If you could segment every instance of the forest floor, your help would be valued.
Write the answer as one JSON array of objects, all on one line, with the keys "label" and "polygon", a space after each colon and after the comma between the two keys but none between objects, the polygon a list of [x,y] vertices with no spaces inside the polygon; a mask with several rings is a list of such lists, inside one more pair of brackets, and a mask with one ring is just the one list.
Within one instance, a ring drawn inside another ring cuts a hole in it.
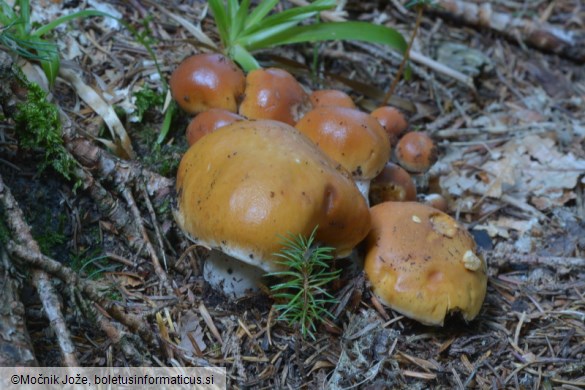
[{"label": "forest floor", "polygon": [[[400,81],[391,102],[405,112],[413,129],[428,131],[439,146],[440,158],[430,172],[426,192],[442,193],[448,200],[450,213],[472,231],[489,265],[488,293],[480,315],[469,324],[454,316],[441,327],[427,327],[387,309],[386,318],[373,307],[362,275],[355,276],[334,293],[344,303],[329,326],[319,326],[315,341],[303,338],[279,320],[266,293],[233,302],[210,290],[200,275],[205,249],[191,246],[175,225],[171,212],[175,171],[187,146],[183,133],[189,118],[179,113],[164,144],[155,143],[164,115],[161,111],[164,84],[148,52],[128,30],[111,20],[92,18],[74,21],[56,32],[65,70],[52,89],[52,99],[71,120],[64,125],[67,147],[86,172],[69,181],[48,168],[38,174],[44,151],[21,149],[12,120],[5,118],[0,129],[0,175],[19,205],[42,253],[73,269],[85,280],[109,286],[107,294],[97,298],[76,284],[83,293],[72,291],[69,277],[51,273],[46,258],[33,267],[47,271],[57,295],[64,303],[60,310],[74,346],[73,359],[83,366],[126,365],[226,366],[230,388],[474,388],[585,388],[585,69],[582,51],[569,49],[556,54],[527,40],[523,30],[499,32],[448,12],[426,11],[413,47],[412,79]],[[379,105],[400,64],[400,57],[380,46],[352,41],[318,44],[319,77],[311,73],[314,47],[303,45],[282,47],[259,53],[261,65],[285,67],[308,88],[339,88],[349,93],[366,112]],[[60,1],[32,0],[33,17],[42,24],[62,14],[93,7],[122,16],[152,47],[165,80],[184,57],[202,50],[182,21],[196,25],[215,42],[220,42],[204,3],[193,1]],[[19,265],[26,324],[37,363],[46,366],[65,365],[59,333],[51,329],[33,284],[22,278],[35,278],[29,270],[32,255],[24,253]],[[525,2],[504,0],[492,2],[493,12],[550,25],[584,38],[585,9],[579,0]],[[348,1],[345,5],[346,19],[369,21],[393,27],[410,37],[417,14],[396,2]],[[116,112],[128,134],[137,157],[128,163],[106,148],[112,119],[82,98],[80,83],[96,92]],[[137,121],[137,94],[149,89],[161,100]],[[19,230],[12,228],[9,240],[19,242]],[[456,76],[442,72],[437,63],[455,71]],[[15,246],[8,246],[11,258],[19,258]]]}]

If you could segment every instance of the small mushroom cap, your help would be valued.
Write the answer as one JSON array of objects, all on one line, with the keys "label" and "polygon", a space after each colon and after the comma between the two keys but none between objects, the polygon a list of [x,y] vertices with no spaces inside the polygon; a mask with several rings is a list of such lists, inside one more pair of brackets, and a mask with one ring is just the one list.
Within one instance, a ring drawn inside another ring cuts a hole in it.
[{"label": "small mushroom cap", "polygon": [[344,92],[339,90],[327,89],[329,90],[317,90],[312,92],[310,96],[310,101],[313,107],[313,108],[327,106],[334,106],[350,108],[356,108],[355,104],[350,96]]},{"label": "small mushroom cap", "polygon": [[409,172],[418,173],[426,172],[437,160],[438,156],[436,146],[431,138],[426,133],[420,132],[409,132],[402,137],[398,142],[395,149],[396,158],[399,164]]},{"label": "small mushroom cap", "polygon": [[387,162],[381,172],[371,181],[370,185],[369,194],[370,204],[374,205],[388,201],[395,201],[399,202],[412,201],[416,201],[417,197],[416,185],[409,173],[399,166],[391,162]]},{"label": "small mushroom cap", "polygon": [[487,284],[487,269],[485,261],[478,255],[475,243],[471,235],[450,216],[428,206],[414,202],[385,202],[371,208],[372,228],[366,240],[365,271],[372,285],[372,289],[381,302],[406,316],[428,325],[442,325],[447,314],[453,311],[459,311],[465,320],[469,321],[476,317],[479,312],[486,294]]},{"label": "small mushroom cap", "polygon": [[172,74],[169,83],[172,96],[183,110],[192,115],[202,112],[210,108],[221,108],[233,112],[237,112],[237,108],[245,89],[245,74],[229,58],[217,53],[204,53],[191,56],[182,61]]},{"label": "small mushroom cap", "polygon": [[370,226],[369,208],[347,172],[339,168],[308,139],[291,126],[275,121],[258,121],[240,121],[224,127],[202,138],[187,150],[180,164],[177,177],[178,209],[175,215],[180,226],[195,242],[219,249],[229,255],[268,271],[279,270],[275,253],[283,248],[282,239],[290,234],[309,236],[315,226],[319,226],[315,241],[335,248],[337,256],[346,256],[368,233]]},{"label": "small mushroom cap", "polygon": [[239,108],[239,113],[249,119],[270,119],[280,121],[290,125],[294,125],[310,107],[309,96],[295,78],[285,70],[276,68],[269,68],[265,69],[257,69],[249,72],[246,78],[246,83],[245,96]]},{"label": "small mushroom cap", "polygon": [[395,145],[400,137],[405,133],[408,128],[408,122],[404,116],[397,108],[390,106],[382,106],[371,112],[370,115],[377,119],[387,133],[390,138],[391,143]]},{"label": "small mushroom cap", "polygon": [[186,136],[188,144],[191,145],[198,141],[202,137],[222,127],[237,121],[246,119],[239,115],[224,109],[210,109],[203,112],[194,117],[190,122],[186,130]]},{"label": "small mushroom cap", "polygon": [[389,139],[380,124],[372,117],[367,114],[356,109],[341,107],[318,107],[308,112],[295,126],[313,141],[330,157],[342,165],[345,169],[349,171],[356,180],[369,180],[375,177],[383,168],[385,164],[389,159],[391,150]]}]

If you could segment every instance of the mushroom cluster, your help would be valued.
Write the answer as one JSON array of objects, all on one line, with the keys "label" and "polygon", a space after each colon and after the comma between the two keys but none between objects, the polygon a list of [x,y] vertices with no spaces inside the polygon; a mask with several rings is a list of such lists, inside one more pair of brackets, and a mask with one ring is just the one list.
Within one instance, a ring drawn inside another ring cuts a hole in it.
[{"label": "mushroom cluster", "polygon": [[[183,61],[172,75],[170,84],[172,96],[187,113],[195,115],[185,132],[190,148],[182,158],[177,175],[178,204],[175,216],[179,225],[192,240],[213,249],[204,269],[205,280],[228,295],[239,296],[256,287],[263,272],[279,271],[282,266],[274,255],[283,248],[282,237],[292,234],[308,236],[317,225],[316,241],[335,249],[337,257],[348,256],[361,241],[366,246],[365,269],[374,293],[385,304],[404,314],[427,324],[440,325],[449,312],[458,309],[468,321],[477,315],[485,294],[487,280],[484,260],[477,254],[472,237],[448,215],[435,208],[417,202],[417,177],[423,176],[437,159],[437,147],[426,133],[410,131],[405,116],[394,107],[385,106],[368,113],[362,112],[345,92],[333,90],[308,91],[288,72],[275,68],[253,70],[246,75],[229,59],[219,54],[198,54]],[[445,199],[436,194],[427,199],[447,210]]]}]

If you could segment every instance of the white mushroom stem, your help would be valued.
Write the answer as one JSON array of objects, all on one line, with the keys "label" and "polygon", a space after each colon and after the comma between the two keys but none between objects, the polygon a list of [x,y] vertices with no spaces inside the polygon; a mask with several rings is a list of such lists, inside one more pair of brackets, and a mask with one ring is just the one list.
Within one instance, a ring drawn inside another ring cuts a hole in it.
[{"label": "white mushroom stem", "polygon": [[223,292],[227,296],[233,298],[240,298],[250,293],[256,292],[260,290],[261,281],[264,271],[257,267],[248,264],[223,253],[217,250],[211,250],[208,257],[205,262],[203,273],[204,278],[215,290]]},{"label": "white mushroom stem", "polygon": [[371,180],[362,180],[356,179],[354,181],[357,187],[362,195],[365,199],[368,206],[370,205],[369,202],[369,192],[370,184]]}]

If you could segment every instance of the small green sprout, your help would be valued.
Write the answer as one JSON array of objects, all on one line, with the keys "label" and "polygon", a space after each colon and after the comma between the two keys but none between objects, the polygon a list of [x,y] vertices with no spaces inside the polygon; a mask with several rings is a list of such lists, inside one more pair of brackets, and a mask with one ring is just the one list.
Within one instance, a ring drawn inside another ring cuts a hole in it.
[{"label": "small green sprout", "polygon": [[333,259],[332,253],[334,249],[330,247],[319,247],[314,245],[315,236],[317,229],[316,227],[308,238],[302,236],[283,238],[284,249],[275,255],[283,260],[279,262],[288,269],[284,271],[270,273],[269,275],[284,279],[283,282],[271,286],[272,296],[283,303],[276,304],[275,309],[280,313],[279,320],[288,322],[292,326],[299,327],[303,337],[309,336],[315,340],[316,323],[328,317],[333,318],[332,314],[328,311],[327,306],[337,303],[337,299],[325,290],[325,285],[339,278],[341,270],[329,271],[328,261]]},{"label": "small green sprout", "polygon": [[[270,0],[260,1],[254,9],[250,10],[250,0],[210,0],[209,5],[213,13],[225,53],[240,65],[246,72],[261,67],[251,53],[257,50],[296,43],[328,41],[329,40],[358,40],[384,44],[402,53],[406,50],[406,41],[400,33],[391,28],[366,22],[351,21],[321,23],[316,17],[319,12],[331,9],[336,5],[336,0],[317,0],[306,6],[296,6],[280,12],[272,12],[280,0]],[[310,25],[300,23],[314,21]]]},{"label": "small green sprout", "polygon": [[5,0],[0,0],[0,23],[3,27],[0,28],[0,45],[17,55],[30,60],[39,61],[50,84],[53,85],[59,71],[60,61],[57,44],[42,37],[58,26],[77,18],[85,18],[93,16],[104,16],[111,17],[110,15],[96,10],[86,10],[60,17],[34,30],[30,18],[31,11],[29,0],[17,0],[13,8]]}]

